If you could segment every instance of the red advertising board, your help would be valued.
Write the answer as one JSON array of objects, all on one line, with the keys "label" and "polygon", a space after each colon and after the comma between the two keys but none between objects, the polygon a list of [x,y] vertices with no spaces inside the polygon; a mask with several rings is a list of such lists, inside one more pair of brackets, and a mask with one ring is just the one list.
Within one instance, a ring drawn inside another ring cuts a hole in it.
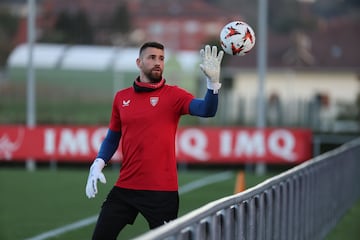
[{"label": "red advertising board", "polygon": [[[255,163],[260,161],[272,164],[300,163],[312,157],[312,132],[308,129],[274,128],[259,129],[255,128],[227,127],[185,127],[179,128],[176,139],[177,158],[178,162],[193,163]],[[97,126],[40,126],[33,128],[15,125],[2,125],[0,129],[0,161],[23,161],[30,158],[40,161],[47,161],[52,160],[73,162],[92,161],[96,155],[101,143],[107,132],[107,127]],[[120,148],[113,157],[113,161],[120,161],[122,156]]]}]

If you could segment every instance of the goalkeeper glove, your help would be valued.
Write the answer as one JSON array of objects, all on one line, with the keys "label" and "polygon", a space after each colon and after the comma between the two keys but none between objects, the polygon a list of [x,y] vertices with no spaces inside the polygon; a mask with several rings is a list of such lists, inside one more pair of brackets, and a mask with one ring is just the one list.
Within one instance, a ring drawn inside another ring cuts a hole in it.
[{"label": "goalkeeper glove", "polygon": [[208,45],[206,45],[205,48],[200,50],[200,55],[202,59],[202,63],[200,64],[200,68],[207,77],[207,88],[213,90],[214,93],[217,93],[221,86],[221,83],[219,83],[220,77],[220,66],[224,53],[221,49],[218,54],[217,50],[217,46],[213,46],[212,48]]},{"label": "goalkeeper glove", "polygon": [[97,182],[98,180],[103,183],[104,183],[105,185],[106,181],[104,174],[102,172],[103,167],[104,169],[105,164],[104,160],[100,158],[96,158],[90,168],[90,170],[86,186],[86,194],[88,198],[94,198],[95,196],[98,192],[97,186]]}]

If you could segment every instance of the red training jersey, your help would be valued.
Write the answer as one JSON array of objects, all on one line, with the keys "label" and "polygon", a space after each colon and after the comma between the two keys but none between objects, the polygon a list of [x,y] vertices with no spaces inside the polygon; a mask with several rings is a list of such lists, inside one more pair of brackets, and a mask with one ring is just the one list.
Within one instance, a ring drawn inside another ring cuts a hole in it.
[{"label": "red training jersey", "polygon": [[178,184],[175,151],[175,137],[178,124],[181,115],[189,114],[189,105],[194,96],[185,90],[175,86],[165,85],[160,88],[149,92],[135,92],[134,88],[132,87],[117,92],[113,103],[112,114],[109,128],[114,131],[121,131],[121,145],[123,156],[122,164],[119,176],[115,186],[131,189],[142,190],[171,191],[178,191]]}]

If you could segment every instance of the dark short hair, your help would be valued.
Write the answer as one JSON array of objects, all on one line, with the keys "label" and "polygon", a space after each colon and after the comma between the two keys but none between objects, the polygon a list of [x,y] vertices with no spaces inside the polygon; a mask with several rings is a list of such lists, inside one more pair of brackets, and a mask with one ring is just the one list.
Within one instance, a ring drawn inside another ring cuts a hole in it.
[{"label": "dark short hair", "polygon": [[141,55],[142,52],[147,48],[152,47],[150,48],[155,48],[159,49],[164,50],[164,45],[158,42],[147,42],[145,43],[141,46],[139,51],[139,55]]}]

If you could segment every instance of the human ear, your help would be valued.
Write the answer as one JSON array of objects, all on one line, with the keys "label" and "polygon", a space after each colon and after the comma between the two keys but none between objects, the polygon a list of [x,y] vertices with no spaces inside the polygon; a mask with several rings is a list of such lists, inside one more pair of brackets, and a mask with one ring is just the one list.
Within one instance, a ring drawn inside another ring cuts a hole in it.
[{"label": "human ear", "polygon": [[140,68],[141,59],[139,58],[137,58],[136,61],[137,66]]}]

